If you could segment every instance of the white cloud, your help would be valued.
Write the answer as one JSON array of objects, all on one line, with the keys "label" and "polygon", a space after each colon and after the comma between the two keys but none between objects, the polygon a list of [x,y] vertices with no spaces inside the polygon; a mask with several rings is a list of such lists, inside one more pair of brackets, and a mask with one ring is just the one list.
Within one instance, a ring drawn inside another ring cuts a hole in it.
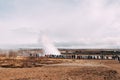
[{"label": "white cloud", "polygon": [[[8,10],[10,5],[12,5],[11,11],[5,11],[4,17],[0,17],[0,26],[1,30],[0,31],[0,35],[1,39],[0,40],[0,44],[25,44],[37,43],[38,35],[39,31],[44,31],[51,37],[56,41],[61,43],[64,42],[69,43],[73,43],[84,44],[89,47],[92,45],[95,47],[101,47],[101,45],[110,47],[115,45],[118,46],[120,45],[120,40],[119,36],[120,32],[119,25],[120,27],[120,1],[118,0],[62,0],[58,1],[54,0],[15,0],[8,5]],[[1,10],[0,11],[0,12],[4,13]],[[0,15],[4,15],[2,14],[0,14]]]}]

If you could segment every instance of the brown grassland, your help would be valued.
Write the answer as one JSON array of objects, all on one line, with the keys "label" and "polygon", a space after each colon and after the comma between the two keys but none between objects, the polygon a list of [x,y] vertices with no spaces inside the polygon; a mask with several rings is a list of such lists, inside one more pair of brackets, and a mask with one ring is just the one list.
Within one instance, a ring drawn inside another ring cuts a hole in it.
[{"label": "brown grassland", "polygon": [[66,59],[32,59],[27,59],[21,60],[13,59],[15,60],[7,59],[1,59],[0,62],[0,80],[120,80],[120,63],[118,61],[112,60],[84,60]]}]

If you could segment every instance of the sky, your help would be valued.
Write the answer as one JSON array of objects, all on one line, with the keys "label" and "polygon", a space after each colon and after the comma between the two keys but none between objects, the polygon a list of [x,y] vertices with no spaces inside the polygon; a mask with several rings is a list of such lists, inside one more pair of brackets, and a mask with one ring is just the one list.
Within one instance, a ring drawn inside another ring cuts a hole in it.
[{"label": "sky", "polygon": [[64,47],[66,47],[64,46],[76,48],[74,47],[85,48],[120,48],[120,0],[0,0],[0,48],[4,47],[8,47],[8,45],[35,45],[35,44],[39,45],[40,43],[40,38],[42,33],[46,33],[45,34],[52,39],[55,44],[55,45]]}]

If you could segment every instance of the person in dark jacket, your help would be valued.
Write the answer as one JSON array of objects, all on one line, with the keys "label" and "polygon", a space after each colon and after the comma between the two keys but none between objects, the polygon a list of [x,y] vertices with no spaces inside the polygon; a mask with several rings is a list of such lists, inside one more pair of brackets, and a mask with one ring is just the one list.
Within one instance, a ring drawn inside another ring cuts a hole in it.
[{"label": "person in dark jacket", "polygon": [[118,56],[118,60],[120,64],[120,56]]}]

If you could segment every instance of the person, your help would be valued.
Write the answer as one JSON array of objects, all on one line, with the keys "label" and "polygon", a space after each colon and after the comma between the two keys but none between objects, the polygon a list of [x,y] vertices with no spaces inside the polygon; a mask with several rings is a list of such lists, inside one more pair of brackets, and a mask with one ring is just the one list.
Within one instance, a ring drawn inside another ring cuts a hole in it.
[{"label": "person", "polygon": [[118,56],[118,60],[120,64],[120,56]]}]

